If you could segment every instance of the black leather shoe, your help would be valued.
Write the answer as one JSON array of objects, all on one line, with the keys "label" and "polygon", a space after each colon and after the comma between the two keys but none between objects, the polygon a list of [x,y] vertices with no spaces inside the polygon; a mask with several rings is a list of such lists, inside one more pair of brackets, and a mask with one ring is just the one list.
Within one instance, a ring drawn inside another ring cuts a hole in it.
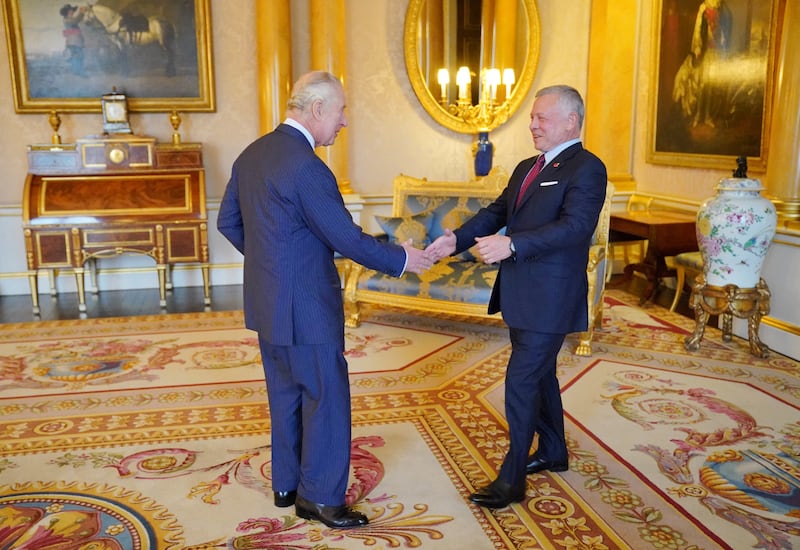
[{"label": "black leather shoe", "polygon": [[275,506],[283,508],[291,506],[295,504],[295,500],[297,495],[296,491],[274,491],[274,500]]},{"label": "black leather shoe", "polygon": [[489,508],[503,508],[509,506],[511,503],[523,501],[526,495],[525,486],[517,487],[513,487],[505,482],[497,479],[490,484],[469,495],[469,500],[477,505]]},{"label": "black leather shoe", "polygon": [[366,516],[358,511],[352,510],[346,506],[330,506],[311,502],[301,496],[297,496],[295,503],[296,514],[301,518],[320,521],[330,528],[351,528],[364,526],[368,524],[368,520]]},{"label": "black leather shoe", "polygon": [[547,470],[547,471],[558,472],[567,471],[569,467],[567,460],[558,462],[541,459],[535,454],[529,457],[529,461],[526,467],[526,474],[531,474]]}]

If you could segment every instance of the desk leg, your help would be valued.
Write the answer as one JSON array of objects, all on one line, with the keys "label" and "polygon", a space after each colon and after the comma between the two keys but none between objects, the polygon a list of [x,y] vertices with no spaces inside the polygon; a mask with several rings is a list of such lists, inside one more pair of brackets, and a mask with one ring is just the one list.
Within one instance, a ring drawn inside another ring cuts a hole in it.
[{"label": "desk leg", "polygon": [[204,306],[210,306],[210,288],[209,267],[208,263],[201,266],[204,290]]},{"label": "desk leg", "polygon": [[90,258],[88,261],[89,263],[91,290],[92,294],[99,294],[99,284],[97,266],[97,262],[96,258]]},{"label": "desk leg", "polygon": [[160,300],[160,308],[165,309],[167,305],[166,298],[166,272],[167,266],[164,264],[157,264],[157,269],[159,286]]},{"label": "desk leg", "polygon": [[32,270],[28,272],[29,285],[31,290],[32,306],[32,311],[35,316],[40,316],[40,309],[38,293],[38,270]]},{"label": "desk leg", "polygon": [[78,293],[79,303],[79,312],[84,313],[88,310],[87,309],[85,298],[85,289],[84,276],[85,270],[82,266],[74,269],[75,276]]},{"label": "desk leg", "polygon": [[47,271],[50,288],[50,296],[56,297],[58,293],[57,290],[56,280],[58,272],[56,269],[49,269]]}]

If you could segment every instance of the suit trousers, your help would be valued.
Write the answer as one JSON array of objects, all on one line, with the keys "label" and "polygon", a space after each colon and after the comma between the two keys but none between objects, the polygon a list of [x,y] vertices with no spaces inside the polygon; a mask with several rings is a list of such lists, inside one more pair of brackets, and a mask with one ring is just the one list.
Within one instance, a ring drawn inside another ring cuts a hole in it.
[{"label": "suit trousers", "polygon": [[509,431],[510,446],[500,471],[499,478],[515,487],[524,486],[529,453],[535,433],[539,433],[538,456],[547,460],[566,461],[567,453],[564,429],[563,410],[559,385],[556,375],[557,358],[566,334],[551,334],[511,328],[510,337],[512,348],[505,379],[505,408]]},{"label": "suit trousers", "polygon": [[271,422],[272,464],[272,485],[274,491],[296,491],[301,496],[313,502],[333,506],[343,505],[350,467],[351,427],[351,403],[347,364],[343,354],[343,345],[333,344],[279,346],[268,343],[259,336],[259,341],[266,380]]}]

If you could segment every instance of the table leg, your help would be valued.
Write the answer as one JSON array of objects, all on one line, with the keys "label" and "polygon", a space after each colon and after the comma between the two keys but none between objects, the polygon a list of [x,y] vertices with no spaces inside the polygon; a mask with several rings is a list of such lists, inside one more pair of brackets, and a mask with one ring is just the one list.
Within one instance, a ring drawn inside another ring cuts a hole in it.
[{"label": "table leg", "polygon": [[40,315],[40,309],[38,293],[38,270],[32,270],[28,272],[29,285],[31,290],[32,306],[32,310],[34,315],[36,316]]},{"label": "table leg", "polygon": [[201,267],[203,281],[204,293],[204,306],[210,306],[210,287],[209,268],[209,264],[203,264]]},{"label": "table leg", "polygon": [[157,264],[157,269],[159,286],[160,300],[160,308],[165,309],[167,305],[166,298],[166,264]]},{"label": "table leg", "polygon": [[84,313],[88,310],[87,309],[85,298],[85,290],[84,275],[85,271],[83,267],[74,269],[75,276],[78,293],[79,303],[79,312]]}]

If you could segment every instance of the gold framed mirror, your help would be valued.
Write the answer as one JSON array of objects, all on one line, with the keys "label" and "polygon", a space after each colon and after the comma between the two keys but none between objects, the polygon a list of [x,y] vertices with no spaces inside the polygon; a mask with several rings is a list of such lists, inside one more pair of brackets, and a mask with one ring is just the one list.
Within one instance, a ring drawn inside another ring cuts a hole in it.
[{"label": "gold framed mirror", "polygon": [[453,131],[471,134],[490,131],[507,121],[517,110],[529,91],[535,75],[540,49],[540,26],[536,0],[409,0],[404,27],[404,54],[407,73],[416,96],[425,110],[436,122]]}]

